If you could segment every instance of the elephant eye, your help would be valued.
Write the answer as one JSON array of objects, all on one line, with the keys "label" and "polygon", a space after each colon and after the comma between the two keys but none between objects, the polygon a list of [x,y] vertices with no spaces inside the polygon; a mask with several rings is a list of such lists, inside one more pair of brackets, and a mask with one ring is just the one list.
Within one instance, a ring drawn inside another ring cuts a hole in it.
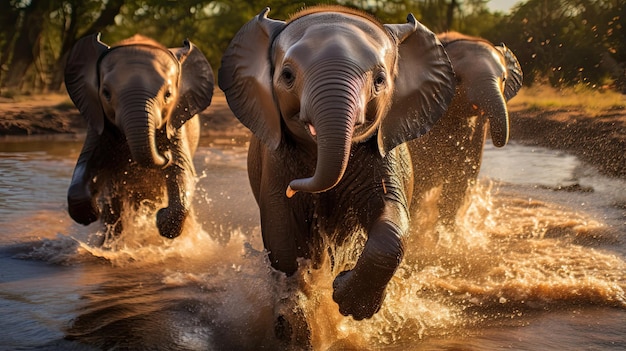
[{"label": "elephant eye", "polygon": [[386,85],[387,79],[386,81],[386,76],[384,72],[380,72],[375,76],[374,81],[374,89],[375,93],[378,93],[384,89]]},{"label": "elephant eye", "polygon": [[172,95],[171,90],[168,89],[164,94],[164,99],[166,102],[169,101]]},{"label": "elephant eye", "polygon": [[281,73],[281,78],[286,86],[290,88],[291,87],[293,86],[295,80],[295,76],[290,68],[286,67]]},{"label": "elephant eye", "polygon": [[106,88],[103,88],[102,91],[102,96],[107,100],[105,101],[110,102],[111,100],[111,95],[110,91]]}]

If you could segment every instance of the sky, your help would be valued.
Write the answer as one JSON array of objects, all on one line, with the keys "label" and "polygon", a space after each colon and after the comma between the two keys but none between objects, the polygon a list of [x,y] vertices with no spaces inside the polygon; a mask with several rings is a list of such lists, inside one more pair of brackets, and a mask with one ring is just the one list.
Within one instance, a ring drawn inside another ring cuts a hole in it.
[{"label": "sky", "polygon": [[487,5],[493,11],[499,11],[503,12],[508,13],[513,6],[518,3],[523,1],[517,0],[490,0]]}]

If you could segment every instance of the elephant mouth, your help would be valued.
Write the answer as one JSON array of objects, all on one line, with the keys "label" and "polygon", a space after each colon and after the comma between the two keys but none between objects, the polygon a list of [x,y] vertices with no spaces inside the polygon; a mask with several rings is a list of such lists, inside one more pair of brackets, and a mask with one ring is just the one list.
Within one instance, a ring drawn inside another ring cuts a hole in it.
[{"label": "elephant mouth", "polygon": [[173,161],[172,151],[168,150],[164,152],[163,151],[162,155],[165,160],[165,162],[163,166],[160,167],[163,169],[165,169],[172,165]]},{"label": "elephant mouth", "polygon": [[169,145],[169,138],[167,135],[165,128],[161,127],[161,128],[157,129],[158,132],[156,136],[157,140],[157,152],[164,160],[163,164],[157,164],[161,169],[165,169],[172,165],[174,157],[171,150],[162,145]]},{"label": "elephant mouth", "polygon": [[299,122],[304,130],[305,134],[306,134],[315,142],[317,142],[317,131],[315,127],[311,121],[307,119],[300,119],[300,114],[296,114],[294,117],[295,120],[299,121]]},{"label": "elephant mouth", "polygon": [[312,123],[305,122],[304,125],[305,129],[308,134],[312,139],[317,140],[317,132],[315,128]]},{"label": "elephant mouth", "polygon": [[[352,140],[356,143],[368,140],[375,132],[377,130],[378,124],[370,121],[366,121],[365,123],[355,125],[355,130],[353,135]],[[303,121],[302,124],[305,131],[310,137],[313,141],[317,142],[317,131],[315,127],[312,123],[307,121]]]},{"label": "elephant mouth", "polygon": [[379,123],[374,122],[370,121],[366,121],[365,123],[355,125],[355,129],[353,135],[353,139],[352,139],[354,143],[359,143],[367,140],[374,135],[378,128]]}]

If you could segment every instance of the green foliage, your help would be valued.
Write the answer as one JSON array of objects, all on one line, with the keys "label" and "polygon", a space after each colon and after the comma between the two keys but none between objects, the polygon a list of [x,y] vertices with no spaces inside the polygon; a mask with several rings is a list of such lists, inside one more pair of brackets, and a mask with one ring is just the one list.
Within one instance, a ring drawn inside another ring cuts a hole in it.
[{"label": "green foliage", "polygon": [[269,1],[265,5],[260,5],[252,1],[222,1],[188,0],[171,1],[163,0],[148,0],[140,2],[129,2],[124,6],[115,26],[105,40],[118,41],[137,33],[151,37],[169,47],[179,47],[185,39],[189,39],[203,51],[214,69],[220,66],[221,55],[234,35],[243,25],[267,6],[271,8],[271,16],[277,18],[286,18],[292,13],[305,6],[313,5],[317,2],[296,2],[283,0]]},{"label": "green foliage", "polygon": [[625,49],[625,29],[623,23],[626,14],[623,2],[606,0],[529,0],[516,8],[511,15],[507,16],[496,26],[494,31],[485,35],[488,39],[505,42],[516,54],[523,68],[525,85],[538,81],[546,80],[553,85],[569,85],[579,83],[597,85],[604,81],[608,74],[605,61],[609,58],[623,65],[626,60]]},{"label": "green foliage", "polygon": [[[361,9],[372,14],[385,23],[403,23],[408,13],[413,13],[418,20],[435,32],[455,30],[466,34],[485,37],[495,43],[505,42],[516,54],[524,71],[525,86],[536,81],[548,81],[555,85],[582,83],[589,86],[607,84],[623,85],[626,92],[626,43],[626,7],[621,0],[529,0],[521,3],[510,14],[494,13],[487,8],[488,0],[343,0],[307,1],[267,0],[263,2],[252,0],[81,0],[0,0],[0,87],[6,90],[60,89],[62,80],[62,72],[66,55],[75,41],[87,34],[102,32],[102,40],[111,44],[138,33],[151,37],[169,47],[180,46],[186,37],[193,42],[205,53],[214,69],[220,66],[221,54],[240,27],[267,6],[271,8],[270,17],[284,20],[301,8],[318,4],[339,4]],[[15,84],[16,78],[23,80],[19,85]]]}]

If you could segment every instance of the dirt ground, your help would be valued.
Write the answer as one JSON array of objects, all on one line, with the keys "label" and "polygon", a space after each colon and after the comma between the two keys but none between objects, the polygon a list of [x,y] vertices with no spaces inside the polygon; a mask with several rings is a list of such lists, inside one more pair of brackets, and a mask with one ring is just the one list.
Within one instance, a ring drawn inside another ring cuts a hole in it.
[{"label": "dirt ground", "polygon": [[596,116],[591,116],[583,111],[575,109],[549,108],[542,110],[519,107],[510,110],[511,128],[511,139],[524,144],[544,146],[549,148],[563,150],[598,168],[601,173],[615,177],[626,178],[626,109],[622,108],[603,112]]},{"label": "dirt ground", "polygon": [[[48,94],[32,96],[21,96],[16,99],[0,98],[0,143],[3,136],[19,136],[57,134],[61,133],[72,134],[85,133],[86,122],[81,116],[67,94]],[[230,111],[222,92],[218,90],[214,94],[211,106],[201,113],[202,129],[203,136],[217,135],[222,136],[248,136],[248,130],[240,124]]]},{"label": "dirt ground", "polygon": [[[543,146],[568,152],[595,166],[604,174],[616,177],[626,178],[626,109],[617,109],[602,113],[596,116],[590,116],[583,111],[575,109],[549,108],[543,109],[529,108],[522,105],[511,107],[511,139],[524,144]],[[60,133],[78,134],[84,133],[86,124],[66,94],[50,94],[49,95],[23,96],[18,99],[0,98],[0,141],[15,136],[42,135]],[[229,110],[223,94],[217,89],[210,107],[201,114],[203,137],[246,138],[249,134],[248,130],[239,123]]]}]

